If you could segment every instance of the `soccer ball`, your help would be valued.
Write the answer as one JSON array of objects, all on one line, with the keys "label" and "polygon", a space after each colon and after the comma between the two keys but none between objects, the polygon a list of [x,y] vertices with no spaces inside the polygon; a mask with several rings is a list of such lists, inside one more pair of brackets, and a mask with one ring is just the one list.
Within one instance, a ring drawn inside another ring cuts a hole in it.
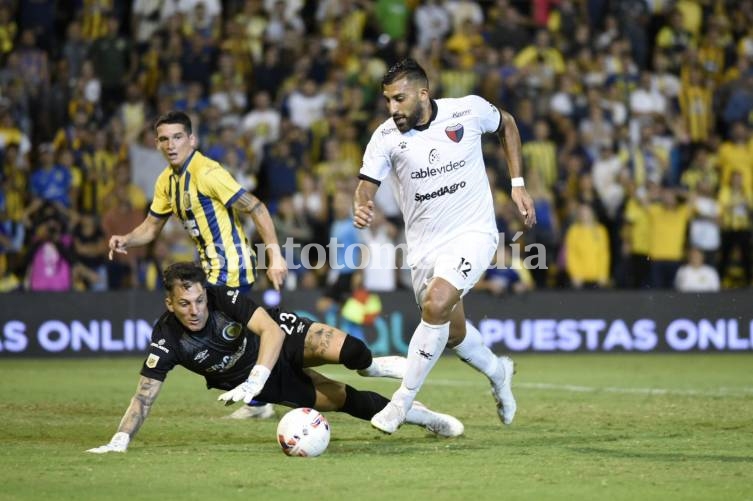
[{"label": "soccer ball", "polygon": [[278,423],[277,432],[278,441],[284,453],[289,456],[313,457],[321,455],[327,448],[330,438],[330,428],[327,419],[317,411],[311,408],[297,408],[286,413]]}]

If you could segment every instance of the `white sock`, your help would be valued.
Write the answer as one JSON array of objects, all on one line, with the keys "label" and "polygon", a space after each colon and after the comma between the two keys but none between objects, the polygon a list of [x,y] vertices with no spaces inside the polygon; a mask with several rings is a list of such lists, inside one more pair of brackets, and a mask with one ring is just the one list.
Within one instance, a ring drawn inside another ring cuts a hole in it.
[{"label": "white sock", "polygon": [[445,348],[449,335],[449,322],[441,325],[435,325],[429,324],[422,320],[415,330],[408,347],[406,372],[400,387],[392,396],[392,402],[401,406],[405,412],[410,409],[417,394],[426,378]]},{"label": "white sock", "polygon": [[484,345],[482,337],[480,333],[471,323],[466,320],[466,335],[463,341],[453,348],[460,359],[484,374],[491,380],[496,373],[498,365],[498,358],[489,348]]},{"label": "white sock", "polygon": [[371,365],[367,368],[358,370],[359,374],[366,377],[381,377],[381,365],[376,357],[371,360],[372,361]]},{"label": "white sock", "polygon": [[390,377],[402,379],[405,373],[407,361],[405,357],[397,356],[385,356],[383,357],[374,357],[370,366],[357,372],[364,377]]}]

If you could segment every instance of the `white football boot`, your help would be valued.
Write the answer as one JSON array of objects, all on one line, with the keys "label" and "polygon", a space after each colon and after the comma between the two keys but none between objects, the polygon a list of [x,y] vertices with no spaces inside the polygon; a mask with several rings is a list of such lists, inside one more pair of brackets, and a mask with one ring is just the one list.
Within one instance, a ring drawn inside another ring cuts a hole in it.
[{"label": "white football boot", "polygon": [[443,437],[456,437],[464,434],[464,425],[459,420],[452,416],[445,414],[434,412],[419,402],[414,401],[413,405],[406,414],[405,422],[409,424],[415,424],[423,427],[429,431]]},{"label": "white football boot", "polygon": [[257,406],[243,405],[232,413],[225,417],[229,419],[269,419],[275,417],[276,415],[273,404],[266,404],[262,406]]},{"label": "white football boot", "polygon": [[402,425],[406,418],[406,414],[400,406],[390,401],[381,411],[373,416],[370,421],[373,427],[387,434],[392,434]]},{"label": "white football boot", "polygon": [[515,372],[515,365],[512,359],[506,356],[502,356],[498,358],[498,368],[492,382],[492,393],[496,401],[499,417],[505,425],[510,425],[514,418],[517,407],[516,401],[511,389],[513,376]]},{"label": "white football boot", "polygon": [[403,379],[406,370],[407,362],[407,358],[400,356],[386,356],[382,357],[374,357],[371,366],[365,369],[357,370],[358,374],[365,377],[383,377],[399,379]]}]

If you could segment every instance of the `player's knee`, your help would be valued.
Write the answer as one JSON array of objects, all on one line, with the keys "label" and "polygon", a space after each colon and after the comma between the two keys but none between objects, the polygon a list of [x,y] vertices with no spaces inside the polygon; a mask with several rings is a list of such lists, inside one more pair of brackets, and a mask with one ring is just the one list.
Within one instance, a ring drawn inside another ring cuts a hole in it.
[{"label": "player's knee", "polygon": [[339,360],[341,364],[350,369],[355,370],[365,369],[371,365],[373,356],[371,352],[364,342],[352,336],[347,335],[343,343],[340,353]]},{"label": "player's knee", "polygon": [[430,323],[436,324],[449,322],[451,312],[457,301],[452,295],[441,289],[429,289],[424,297],[421,306],[423,319]]}]

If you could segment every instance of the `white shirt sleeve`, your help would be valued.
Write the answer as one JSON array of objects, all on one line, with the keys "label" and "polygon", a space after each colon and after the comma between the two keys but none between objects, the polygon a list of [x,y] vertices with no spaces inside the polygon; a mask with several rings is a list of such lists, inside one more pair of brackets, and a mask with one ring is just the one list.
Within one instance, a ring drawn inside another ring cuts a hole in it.
[{"label": "white shirt sleeve", "polygon": [[487,133],[496,132],[499,128],[501,117],[497,107],[482,97],[474,95],[469,95],[467,98],[474,113],[479,117],[479,121],[482,132]]},{"label": "white shirt sleeve", "polygon": [[390,172],[392,164],[383,139],[383,127],[378,127],[373,134],[364,153],[362,166],[360,170],[360,175],[379,181],[384,180]]}]

